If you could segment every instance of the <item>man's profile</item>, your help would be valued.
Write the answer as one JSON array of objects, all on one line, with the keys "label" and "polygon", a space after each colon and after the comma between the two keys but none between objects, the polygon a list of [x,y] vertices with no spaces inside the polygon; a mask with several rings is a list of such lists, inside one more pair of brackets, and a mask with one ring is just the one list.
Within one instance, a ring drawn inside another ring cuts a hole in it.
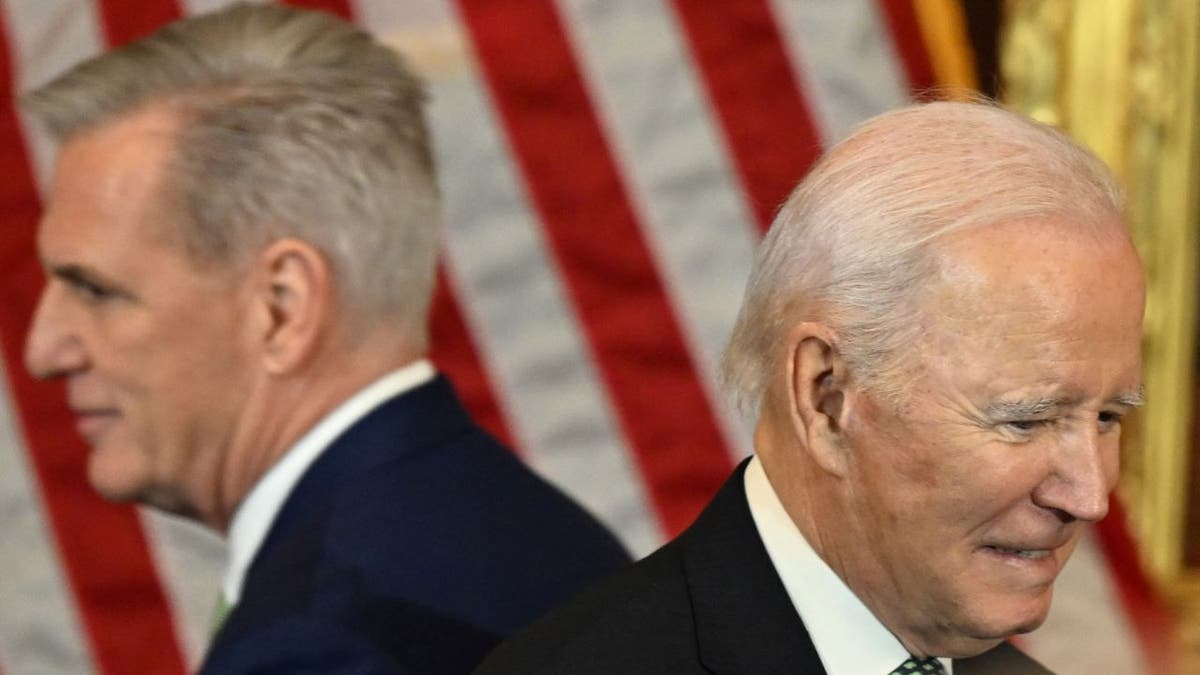
[{"label": "man's profile", "polygon": [[279,6],[241,4],[169,25],[143,40],[80,64],[28,96],[27,106],[61,143],[37,247],[49,277],[28,337],[26,364],[40,378],[63,378],[79,431],[89,443],[88,478],[102,495],[188,516],[228,535],[231,555],[221,594],[229,610],[205,662],[205,672],[466,672],[497,641],[627,558],[620,546],[597,522],[532,473],[470,421],[447,381],[428,363],[426,318],[434,277],[438,199],[423,112],[423,87],[394,53],[360,30],[329,15]]},{"label": "man's profile", "polygon": [[890,112],[867,122],[823,158],[782,207],[761,247],[723,366],[729,388],[757,418],[754,457],[743,463],[691,528],[667,546],[514,637],[483,663],[481,673],[719,672],[724,673],[1042,673],[1044,669],[1005,641],[1039,626],[1048,612],[1054,583],[1086,524],[1104,517],[1117,474],[1121,418],[1140,403],[1140,343],[1144,290],[1140,262],[1122,218],[1120,193],[1103,163],[1055,130],[985,104],[933,103]]}]

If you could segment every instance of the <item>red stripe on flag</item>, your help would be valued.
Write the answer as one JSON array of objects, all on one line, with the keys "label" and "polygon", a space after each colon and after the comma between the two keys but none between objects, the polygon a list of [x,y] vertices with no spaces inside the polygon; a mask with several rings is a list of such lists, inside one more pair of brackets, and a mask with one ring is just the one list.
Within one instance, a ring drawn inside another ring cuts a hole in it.
[{"label": "red stripe on flag", "polygon": [[619,170],[606,141],[553,3],[541,0],[516,5],[478,0],[460,0],[463,17],[473,36],[490,87],[535,206],[539,214],[626,437],[630,439],[659,519],[668,534],[675,535],[690,523],[729,473],[730,459],[705,394],[698,381],[673,312],[637,222]]},{"label": "red stripe on flag", "polygon": [[462,312],[443,268],[439,270],[436,291],[433,299],[430,316],[430,357],[453,383],[464,404],[476,422],[508,447],[516,450],[506,422],[497,404],[493,389],[479,358],[475,343],[462,317]]},{"label": "red stripe on flag", "polygon": [[183,15],[176,0],[100,0],[97,4],[107,41],[110,46],[120,46],[144,36],[165,24],[178,19]]},{"label": "red stripe on flag", "polygon": [[877,0],[886,17],[897,54],[905,70],[909,83],[910,91],[919,96],[935,88],[938,83],[917,19],[913,5],[914,0]]},{"label": "red stripe on flag", "polygon": [[8,149],[0,158],[0,211],[7,215],[0,236],[0,340],[11,388],[66,575],[76,597],[95,660],[105,672],[184,673],[186,668],[166,598],[160,586],[142,527],[133,508],[105,503],[90,489],[85,476],[86,449],[73,431],[74,421],[65,404],[63,386],[35,382],[26,375],[21,360],[24,339],[43,280],[35,255],[34,236],[40,208],[19,121],[12,105],[12,66],[5,26],[0,25],[0,94],[0,146]]},{"label": "red stripe on flag", "polygon": [[1132,624],[1146,665],[1151,673],[1176,673],[1174,660],[1181,647],[1176,643],[1175,617],[1165,608],[1145,573],[1137,556],[1137,545],[1127,527],[1127,518],[1121,501],[1114,495],[1109,499],[1109,515],[1096,525],[1097,539],[1111,570],[1120,602]]},{"label": "red stripe on flag", "polygon": [[776,211],[821,152],[821,143],[802,89],[795,76],[776,23],[765,0],[742,0],[738,2],[712,2],[708,0],[675,0],[674,5],[689,38],[691,49],[719,118],[742,182],[761,229],[766,231]]},{"label": "red stripe on flag", "polygon": [[351,4],[350,0],[282,0],[282,4],[288,5],[301,8],[321,10],[329,12],[347,20],[353,20],[355,14]]}]

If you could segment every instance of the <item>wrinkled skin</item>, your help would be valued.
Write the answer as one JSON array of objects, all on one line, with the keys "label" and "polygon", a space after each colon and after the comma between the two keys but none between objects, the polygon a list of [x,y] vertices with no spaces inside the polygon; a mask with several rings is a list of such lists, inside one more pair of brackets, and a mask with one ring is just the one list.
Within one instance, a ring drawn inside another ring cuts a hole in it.
[{"label": "wrinkled skin", "polygon": [[1007,637],[1039,626],[1050,608],[1053,582],[1075,547],[1084,525],[1102,518],[1117,477],[1121,418],[1140,402],[1140,343],[1144,293],[1140,261],[1119,224],[1099,236],[1045,220],[1005,224],[957,234],[939,244],[939,278],[920,294],[915,320],[922,326],[920,344],[913,344],[914,372],[901,404],[886,403],[862,388],[847,391],[844,439],[847,472],[836,488],[838,505],[815,518],[826,559],[914,655],[965,656],[979,653]]}]

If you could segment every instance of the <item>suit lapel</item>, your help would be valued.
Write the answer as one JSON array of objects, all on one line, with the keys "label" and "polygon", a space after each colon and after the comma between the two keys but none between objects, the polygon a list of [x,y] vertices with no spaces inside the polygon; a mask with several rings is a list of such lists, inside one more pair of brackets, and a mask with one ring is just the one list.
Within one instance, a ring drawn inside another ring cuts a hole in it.
[{"label": "suit lapel", "polygon": [[824,673],[819,657],[759,537],[746,501],[743,476],[748,460],[742,463],[697,520],[679,540],[692,602],[701,662],[715,673]]},{"label": "suit lapel", "polygon": [[294,529],[308,522],[311,515],[324,510],[337,493],[354,478],[384,464],[441,444],[447,439],[462,434],[473,425],[447,379],[439,376],[430,382],[385,401],[337,437],[305,473],[286,500],[256,556],[256,561],[264,558],[278,542],[287,539]]}]

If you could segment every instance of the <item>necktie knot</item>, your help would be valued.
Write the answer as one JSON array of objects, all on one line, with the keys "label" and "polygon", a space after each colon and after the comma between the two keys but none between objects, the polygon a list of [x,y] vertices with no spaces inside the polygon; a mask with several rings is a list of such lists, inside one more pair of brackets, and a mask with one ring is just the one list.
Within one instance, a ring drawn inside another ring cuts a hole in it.
[{"label": "necktie knot", "polygon": [[940,661],[936,658],[916,659],[918,658],[910,658],[891,671],[890,675],[945,675],[945,671]]}]

